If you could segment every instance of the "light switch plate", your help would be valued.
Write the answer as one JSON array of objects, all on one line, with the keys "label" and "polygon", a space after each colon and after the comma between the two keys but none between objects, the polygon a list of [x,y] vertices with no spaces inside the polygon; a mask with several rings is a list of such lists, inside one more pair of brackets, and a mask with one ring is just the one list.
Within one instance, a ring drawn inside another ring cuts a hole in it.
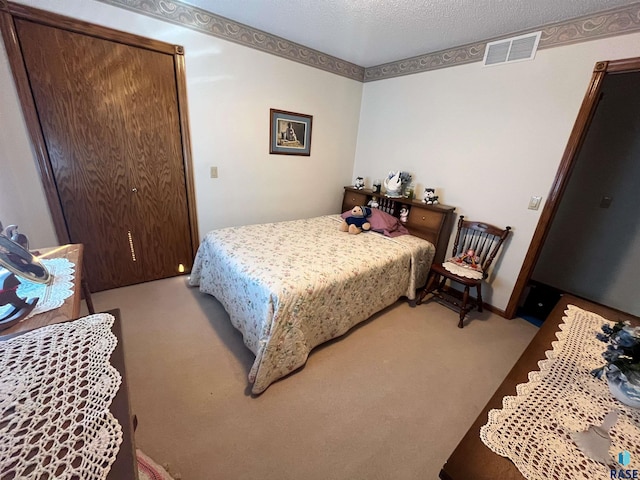
[{"label": "light switch plate", "polygon": [[217,167],[213,166],[211,166],[210,169],[210,178],[218,178],[218,171]]},{"label": "light switch plate", "polygon": [[539,196],[532,196],[529,203],[528,209],[535,210],[537,210],[539,208],[541,200],[541,197]]}]

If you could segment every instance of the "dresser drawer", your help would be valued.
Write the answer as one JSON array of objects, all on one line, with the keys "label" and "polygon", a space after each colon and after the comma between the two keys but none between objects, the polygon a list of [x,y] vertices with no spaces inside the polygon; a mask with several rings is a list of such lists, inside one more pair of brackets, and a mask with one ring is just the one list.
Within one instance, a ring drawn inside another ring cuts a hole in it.
[{"label": "dresser drawer", "polygon": [[346,191],[344,195],[342,207],[342,212],[350,210],[355,206],[362,205],[367,205],[368,201],[368,196],[364,193],[359,193]]},{"label": "dresser drawer", "polygon": [[421,229],[436,231],[440,229],[443,219],[443,213],[420,208],[414,205],[411,209],[407,221],[407,225]]}]

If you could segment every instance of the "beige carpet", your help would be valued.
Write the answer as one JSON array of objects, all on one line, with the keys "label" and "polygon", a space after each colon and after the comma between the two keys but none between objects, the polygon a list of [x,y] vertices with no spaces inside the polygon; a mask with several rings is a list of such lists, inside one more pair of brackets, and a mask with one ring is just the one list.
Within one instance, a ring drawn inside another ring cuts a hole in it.
[{"label": "beige carpet", "polygon": [[507,320],[489,313],[471,312],[472,321],[461,330],[457,328],[457,314],[433,301],[413,309],[400,301],[340,338],[313,351],[305,367],[269,387],[260,397],[249,396],[246,377],[254,358],[216,299],[186,286],[184,276],[93,294],[97,311],[121,308],[126,359],[133,412],[138,415],[137,445],[159,463],[167,466],[173,475],[184,480],[385,479],[436,479],[439,469],[538,329],[522,319]]}]

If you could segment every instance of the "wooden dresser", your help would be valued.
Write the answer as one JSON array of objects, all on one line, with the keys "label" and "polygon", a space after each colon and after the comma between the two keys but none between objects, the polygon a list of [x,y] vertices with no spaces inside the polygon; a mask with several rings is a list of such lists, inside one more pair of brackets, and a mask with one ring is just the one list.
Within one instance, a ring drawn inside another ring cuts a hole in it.
[{"label": "wooden dresser", "polygon": [[374,196],[380,204],[380,209],[398,217],[402,206],[407,206],[409,213],[407,220],[404,224],[411,234],[427,240],[437,248],[434,262],[442,262],[446,256],[450,237],[455,219],[455,207],[438,204],[434,205],[427,205],[418,200],[412,200],[405,198],[392,198],[376,193],[369,189],[363,189],[359,190],[351,186],[345,186],[341,212],[350,210],[357,205],[367,205]]},{"label": "wooden dresser", "polygon": [[529,372],[539,370],[539,362],[547,357],[546,352],[553,349],[552,342],[557,340],[556,334],[560,329],[566,310],[570,304],[612,320],[628,320],[634,325],[638,325],[638,319],[630,315],[565,293],[561,298],[521,356],[446,462],[438,476],[443,480],[526,480],[511,460],[495,453],[486,446],[480,438],[480,428],[487,423],[489,410],[503,408],[503,397],[517,395],[517,385],[525,383],[529,380]]}]

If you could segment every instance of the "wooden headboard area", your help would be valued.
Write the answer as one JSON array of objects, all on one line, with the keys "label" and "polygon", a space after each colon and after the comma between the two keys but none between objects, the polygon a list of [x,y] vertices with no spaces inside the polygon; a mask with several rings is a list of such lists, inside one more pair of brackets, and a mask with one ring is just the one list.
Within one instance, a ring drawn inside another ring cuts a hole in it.
[{"label": "wooden headboard area", "polygon": [[434,205],[428,205],[419,201],[406,198],[390,198],[369,189],[357,189],[347,185],[344,189],[344,194],[341,213],[350,209],[357,205],[368,205],[369,201],[375,197],[379,204],[379,209],[399,218],[399,212],[403,205],[409,209],[409,214],[405,226],[412,235],[428,240],[437,248],[434,262],[443,262],[447,253],[448,244],[455,219],[455,207],[438,204]]}]

